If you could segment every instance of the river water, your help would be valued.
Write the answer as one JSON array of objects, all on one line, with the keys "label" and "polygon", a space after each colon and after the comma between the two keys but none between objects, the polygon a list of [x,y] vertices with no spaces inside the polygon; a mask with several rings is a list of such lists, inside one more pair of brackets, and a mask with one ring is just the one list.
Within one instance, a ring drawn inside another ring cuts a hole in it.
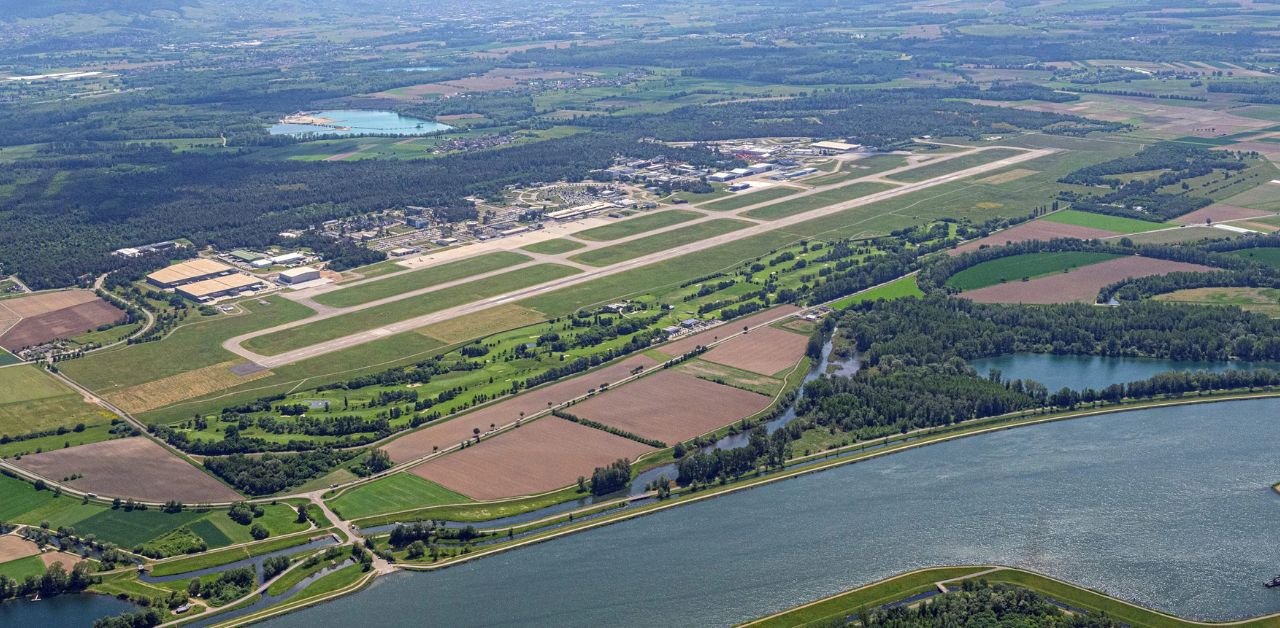
[{"label": "river water", "polygon": [[431,573],[404,573],[385,577],[360,593],[269,622],[277,628],[358,625],[375,616],[385,626],[604,625],[647,626],[732,624],[916,568],[944,564],[998,563],[1034,569],[1152,607],[1195,618],[1222,620],[1280,611],[1280,591],[1263,589],[1260,582],[1280,571],[1280,497],[1269,488],[1280,476],[1280,400],[1257,400],[1134,411],[1008,430],[921,448],[701,502]]}]

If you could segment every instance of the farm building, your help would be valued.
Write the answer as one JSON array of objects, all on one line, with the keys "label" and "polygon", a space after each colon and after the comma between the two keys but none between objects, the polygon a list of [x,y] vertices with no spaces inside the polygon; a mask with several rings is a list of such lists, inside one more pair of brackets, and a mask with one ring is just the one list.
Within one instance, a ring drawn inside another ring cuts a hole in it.
[{"label": "farm building", "polygon": [[279,273],[279,279],[280,283],[290,285],[303,283],[316,280],[321,277],[319,270],[309,267],[298,267],[285,270]]},{"label": "farm building", "polygon": [[203,302],[227,296],[235,295],[245,291],[258,289],[266,286],[264,281],[256,277],[241,273],[236,273],[181,285],[176,288],[178,293],[197,301]]},{"label": "farm building", "polygon": [[147,275],[147,280],[154,285],[163,288],[173,288],[214,278],[234,272],[232,267],[213,260],[199,258],[178,263]]}]

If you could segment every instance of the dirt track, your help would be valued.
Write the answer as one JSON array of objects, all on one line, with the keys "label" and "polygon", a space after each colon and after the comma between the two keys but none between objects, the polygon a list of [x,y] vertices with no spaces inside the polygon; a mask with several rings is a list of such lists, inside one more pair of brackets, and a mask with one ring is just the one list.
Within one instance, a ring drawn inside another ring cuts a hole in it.
[{"label": "dirt track", "polygon": [[[342,337],[272,356],[264,356],[240,346],[248,339],[303,325],[315,320],[374,306],[375,302],[234,337],[222,343],[225,349],[265,367],[272,368],[323,355],[419,328],[431,324],[475,313],[495,306],[546,294],[554,291],[627,271],[822,217],[1028,161],[1054,153],[1054,149],[1035,150],[1013,147],[1025,152],[1014,156],[933,178],[772,221],[618,263],[614,265],[533,286]],[[609,242],[595,244],[613,246],[633,239],[684,228],[697,222],[741,215],[752,210],[779,202],[775,200],[746,206],[730,212],[719,212],[715,215]],[[821,186],[787,197],[786,201],[854,184],[859,178],[826,186]],[[1011,147],[989,146],[967,151],[960,151],[926,162],[930,165],[976,152]],[[911,165],[874,175],[879,177],[917,167]],[[577,255],[588,249],[577,249],[570,254]],[[872,216],[865,220],[876,220],[883,216]]]}]

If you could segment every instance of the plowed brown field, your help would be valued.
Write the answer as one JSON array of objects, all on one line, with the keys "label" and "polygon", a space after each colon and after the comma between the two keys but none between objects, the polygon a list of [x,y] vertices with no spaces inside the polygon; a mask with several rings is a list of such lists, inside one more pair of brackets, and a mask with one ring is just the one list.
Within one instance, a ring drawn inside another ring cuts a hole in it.
[{"label": "plowed brown field", "polygon": [[772,375],[795,365],[804,355],[808,342],[807,336],[771,327],[762,327],[717,346],[700,357],[705,360],[765,375]]},{"label": "plowed brown field", "polygon": [[750,327],[763,324],[801,309],[792,305],[783,305],[766,310],[745,318],[720,325],[706,331],[679,339],[658,347],[659,351],[669,356],[676,357],[688,352],[701,345],[706,345],[719,339],[741,332],[744,326]]},{"label": "plowed brown field", "polygon": [[1216,270],[1210,267],[1194,264],[1141,257],[1129,256],[1082,267],[1067,273],[1057,274],[1028,281],[1008,282],[962,293],[960,296],[979,302],[1000,303],[1048,304],[1074,302],[1094,302],[1101,288],[1124,279],[1177,272],[1200,272]]},{"label": "plowed brown field", "polygon": [[665,370],[569,407],[568,411],[577,416],[670,444],[690,439],[750,416],[768,407],[771,402],[769,397],[670,371]]},{"label": "plowed brown field", "polygon": [[1018,225],[983,238],[966,243],[948,252],[951,256],[979,249],[983,246],[992,247],[1032,240],[1049,240],[1057,238],[1095,239],[1117,235],[1112,232],[1100,229],[1059,223],[1042,220],[1037,220]]},{"label": "plowed brown field", "polygon": [[101,496],[129,498],[158,502],[174,499],[189,504],[236,501],[243,498],[237,493],[147,438],[133,437],[101,442],[25,456],[11,463],[27,471],[55,481],[76,474],[84,476],[68,483],[74,488]]}]

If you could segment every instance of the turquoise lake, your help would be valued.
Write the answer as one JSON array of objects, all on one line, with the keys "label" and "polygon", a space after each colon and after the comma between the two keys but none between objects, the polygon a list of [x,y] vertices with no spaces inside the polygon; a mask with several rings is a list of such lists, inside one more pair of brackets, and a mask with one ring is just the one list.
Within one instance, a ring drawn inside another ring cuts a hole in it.
[{"label": "turquoise lake", "polygon": [[358,110],[325,110],[309,113],[309,115],[330,120],[332,126],[278,123],[270,127],[269,132],[273,135],[306,135],[311,134],[341,136],[366,134],[408,136],[428,135],[452,129],[451,126],[428,120],[404,116],[392,111]]}]

